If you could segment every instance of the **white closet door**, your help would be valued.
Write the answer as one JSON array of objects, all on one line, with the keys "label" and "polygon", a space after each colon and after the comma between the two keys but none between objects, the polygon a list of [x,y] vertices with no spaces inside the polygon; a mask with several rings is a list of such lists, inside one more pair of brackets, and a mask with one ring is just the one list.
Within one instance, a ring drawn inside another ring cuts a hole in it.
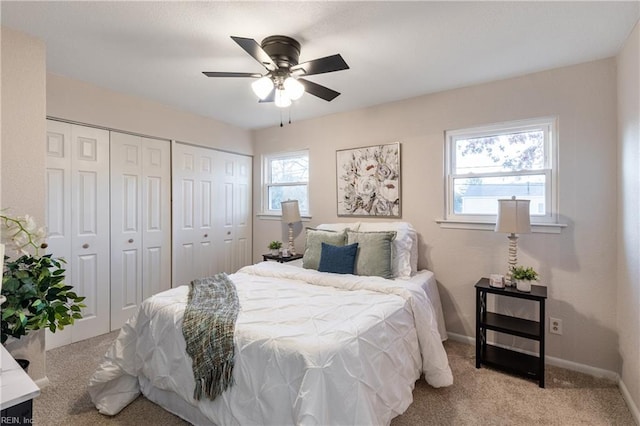
[{"label": "white closet door", "polygon": [[[52,253],[55,257],[62,258],[70,262],[71,258],[72,237],[71,204],[71,125],[54,121],[47,121],[46,154],[46,162],[47,166],[46,175],[46,225],[48,233],[47,241],[48,245],[47,252]],[[54,334],[46,330],[46,349],[50,349],[67,344],[72,342],[72,327],[66,327],[63,331],[59,330]],[[69,262],[64,266],[65,272],[65,282],[71,285],[73,281],[73,271]]]},{"label": "white closet door", "polygon": [[252,264],[252,169],[253,160],[252,157],[238,155],[236,159],[236,187],[234,204],[236,204],[235,215],[235,237],[237,246],[235,271],[244,266]]},{"label": "white closet door", "polygon": [[111,132],[111,141],[111,325],[112,330],[120,328],[129,318],[144,299],[170,287],[170,176],[170,146],[168,141],[150,139],[116,132]]},{"label": "white closet door", "polygon": [[233,273],[243,266],[251,263],[251,190],[251,157],[222,152],[216,152],[216,178],[217,184],[216,199],[220,200],[217,205],[215,217],[216,230],[217,266],[217,272]]},{"label": "white closet door", "polygon": [[142,223],[143,261],[143,299],[160,292],[171,288],[171,150],[169,141],[141,138],[143,147],[142,211],[143,217]]},{"label": "white closet door", "polygon": [[195,278],[213,276],[216,272],[215,257],[217,249],[214,245],[213,230],[214,210],[217,200],[215,200],[214,157],[215,151],[203,148],[196,148],[197,155],[196,170],[200,189],[196,191],[198,209],[196,212],[196,222],[199,226],[199,233],[196,232],[195,237],[199,244],[197,255],[198,255],[195,270],[196,274]]},{"label": "white closet door", "polygon": [[197,278],[212,275],[215,269],[214,260],[214,251],[212,230],[213,222],[213,202],[214,188],[212,151],[205,149],[175,142],[173,149],[172,162],[173,186],[173,226],[174,230],[173,239],[173,287],[186,284]]},{"label": "white closet door", "polygon": [[133,313],[142,300],[142,182],[142,148],[140,138],[135,136],[112,132],[111,137],[111,273],[111,317],[110,328],[113,330],[121,327]]},{"label": "white closet door", "polygon": [[78,341],[109,332],[110,262],[109,237],[109,133],[104,130],[74,125],[71,130],[72,172],[71,178],[72,196],[72,250],[71,267],[74,272],[72,285],[77,289],[77,293],[86,297],[84,303],[88,306],[82,310],[83,318],[75,322],[72,332],[72,341]]},{"label": "white closet door", "polygon": [[48,121],[47,144],[47,199],[46,204],[47,224],[50,234],[50,253],[66,259],[66,282],[74,287],[77,294],[86,297],[84,303],[88,306],[82,310],[83,318],[75,322],[74,326],[47,336],[47,349],[109,332],[109,285],[110,281],[109,258],[109,136],[107,131],[77,125]]}]

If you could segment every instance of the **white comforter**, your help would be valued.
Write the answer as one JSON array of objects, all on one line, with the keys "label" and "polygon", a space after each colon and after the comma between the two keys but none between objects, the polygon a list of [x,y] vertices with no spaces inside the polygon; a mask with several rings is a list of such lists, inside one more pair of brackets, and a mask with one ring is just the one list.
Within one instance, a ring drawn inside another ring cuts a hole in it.
[{"label": "white comforter", "polygon": [[170,392],[202,412],[207,419],[217,425],[285,424],[306,425],[350,424],[355,425],[389,424],[392,418],[404,412],[412,401],[412,389],[421,372],[433,387],[452,385],[452,374],[441,342],[431,304],[420,286],[405,281],[401,282],[374,277],[328,274],[272,262],[265,262],[244,268],[230,276],[236,285],[241,306],[235,332],[236,360],[233,375],[236,383],[215,400],[196,401],[192,398],[194,385],[190,359],[186,354],[181,328],[188,291],[187,285],[172,289],[149,298],[123,328],[89,383],[89,392],[96,407],[103,414],[114,415],[150,387]]}]

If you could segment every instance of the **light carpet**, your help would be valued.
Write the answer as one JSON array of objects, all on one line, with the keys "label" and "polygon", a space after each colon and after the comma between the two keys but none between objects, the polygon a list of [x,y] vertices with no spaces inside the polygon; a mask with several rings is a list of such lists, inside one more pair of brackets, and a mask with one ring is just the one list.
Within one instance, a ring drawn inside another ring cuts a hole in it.
[{"label": "light carpet", "polygon": [[[635,425],[633,418],[615,382],[555,367],[547,367],[545,389],[538,388],[537,383],[485,368],[475,369],[475,347],[463,343],[448,341],[445,345],[454,377],[454,386],[435,390],[421,379],[416,384],[413,403],[405,413],[392,420],[391,426],[443,425]],[[47,375],[51,383],[34,402],[34,425],[186,425],[187,423],[140,396],[115,417],[100,415],[91,402],[85,386],[117,333],[107,334],[52,350],[47,352]]]}]

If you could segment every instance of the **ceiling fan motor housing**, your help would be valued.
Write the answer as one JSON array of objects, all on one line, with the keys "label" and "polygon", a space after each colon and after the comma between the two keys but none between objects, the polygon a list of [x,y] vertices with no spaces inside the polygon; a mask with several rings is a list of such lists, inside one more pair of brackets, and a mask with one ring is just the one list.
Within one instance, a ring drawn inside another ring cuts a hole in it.
[{"label": "ceiling fan motor housing", "polygon": [[288,70],[291,67],[298,64],[301,46],[299,42],[292,38],[280,35],[274,35],[263,39],[261,45],[262,49],[269,55],[279,68]]}]

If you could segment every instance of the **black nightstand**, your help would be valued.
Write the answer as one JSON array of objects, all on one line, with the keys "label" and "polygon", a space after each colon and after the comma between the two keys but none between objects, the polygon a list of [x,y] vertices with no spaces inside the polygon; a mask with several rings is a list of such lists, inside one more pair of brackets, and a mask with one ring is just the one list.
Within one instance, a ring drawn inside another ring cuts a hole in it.
[{"label": "black nightstand", "polygon": [[[544,388],[545,321],[545,303],[547,296],[547,288],[543,286],[531,285],[531,292],[519,292],[515,287],[497,288],[489,286],[489,278],[482,278],[475,284],[476,292],[476,368],[480,368],[482,364],[530,379],[538,380],[540,388]],[[534,321],[487,311],[487,293],[502,296],[536,301],[539,305],[539,321]],[[487,330],[513,335],[539,342],[539,352],[538,357],[505,348],[487,344],[486,337]]]},{"label": "black nightstand", "polygon": [[304,256],[301,254],[291,255],[287,257],[284,257],[280,255],[263,254],[263,261],[272,260],[272,261],[276,261],[280,263],[284,263],[293,261],[299,259],[300,259]]}]

